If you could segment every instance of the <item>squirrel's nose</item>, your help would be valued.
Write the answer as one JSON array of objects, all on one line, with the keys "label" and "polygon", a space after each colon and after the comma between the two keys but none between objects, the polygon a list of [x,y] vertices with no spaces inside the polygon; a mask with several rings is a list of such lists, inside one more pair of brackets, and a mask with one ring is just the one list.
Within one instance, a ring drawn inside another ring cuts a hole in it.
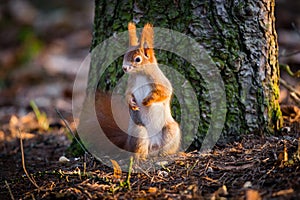
[{"label": "squirrel's nose", "polygon": [[122,68],[124,72],[127,72],[129,70],[130,66],[126,65],[123,65]]}]

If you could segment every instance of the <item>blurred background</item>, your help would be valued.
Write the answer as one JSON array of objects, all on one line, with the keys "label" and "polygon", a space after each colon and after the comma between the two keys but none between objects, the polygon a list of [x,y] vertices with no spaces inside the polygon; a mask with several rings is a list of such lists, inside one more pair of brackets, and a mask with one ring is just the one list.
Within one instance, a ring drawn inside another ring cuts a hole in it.
[{"label": "blurred background", "polygon": [[[279,62],[281,66],[281,76],[282,80],[288,83],[299,95],[300,89],[300,75],[299,73],[298,78],[290,76],[284,68],[286,64],[290,67],[291,71],[295,73],[298,70],[300,70],[300,1],[286,0],[276,0],[275,14],[276,16],[276,28],[278,36],[279,50]],[[280,98],[281,104],[292,104],[300,106],[300,101],[293,98],[288,90],[284,87],[282,82],[280,87],[281,91],[281,95]]]},{"label": "blurred background", "polygon": [[29,0],[1,0],[0,7],[0,112],[0,124],[6,123],[12,114],[20,115],[24,115],[28,112],[30,100],[34,100],[39,108],[46,111],[49,116],[54,114],[54,107],[67,112],[71,112],[71,102],[72,88],[75,75],[83,60],[88,55],[92,36],[93,15],[94,10],[93,5],[93,0],[82,1],[80,0],[55,0],[51,1]]},{"label": "blurred background", "polygon": [[[71,109],[72,89],[74,79],[77,71],[85,57],[88,55],[92,38],[92,32],[94,9],[94,0],[89,0],[85,1],[79,0],[54,0],[50,1],[30,0],[1,0],[0,7],[0,120],[0,142],[5,136],[5,125],[10,122],[12,114],[21,117],[32,111],[29,101],[34,100],[39,109],[46,112],[49,118],[57,118],[54,108],[57,108],[66,114],[66,117],[72,117]],[[294,53],[300,51],[300,1],[288,0],[276,0],[276,25],[280,50],[280,63],[289,65],[294,72],[300,69],[300,53]],[[292,77],[283,71],[282,76],[288,83],[299,90],[299,78]],[[288,91],[282,86],[281,102],[293,102],[289,95]]]}]

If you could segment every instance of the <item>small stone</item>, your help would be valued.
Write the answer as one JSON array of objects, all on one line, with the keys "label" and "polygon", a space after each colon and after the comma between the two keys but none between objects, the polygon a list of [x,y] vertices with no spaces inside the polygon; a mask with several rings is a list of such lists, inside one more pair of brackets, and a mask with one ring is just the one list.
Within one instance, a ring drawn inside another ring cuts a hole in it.
[{"label": "small stone", "polygon": [[207,169],[207,173],[211,173],[215,171],[211,168],[213,167],[208,167]]},{"label": "small stone", "polygon": [[168,175],[168,172],[160,170],[158,172],[158,176],[163,177],[168,177],[169,173]]},{"label": "small stone", "polygon": [[59,162],[64,163],[65,162],[69,162],[70,160],[64,156],[62,156],[59,158]]},{"label": "small stone", "polygon": [[246,181],[243,186],[243,188],[248,188],[252,187],[252,183],[250,181]]},{"label": "small stone", "polygon": [[168,161],[161,161],[154,163],[158,166],[164,166],[168,165]]}]

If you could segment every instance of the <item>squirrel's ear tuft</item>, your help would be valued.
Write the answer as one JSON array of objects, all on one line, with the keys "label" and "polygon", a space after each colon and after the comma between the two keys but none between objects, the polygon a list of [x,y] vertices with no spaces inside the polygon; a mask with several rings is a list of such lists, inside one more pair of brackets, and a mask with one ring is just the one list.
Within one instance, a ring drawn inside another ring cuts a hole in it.
[{"label": "squirrel's ear tuft", "polygon": [[129,22],[128,25],[129,41],[129,46],[137,46],[138,44],[138,39],[136,35],[136,27],[134,23],[133,22]]},{"label": "squirrel's ear tuft", "polygon": [[154,35],[153,26],[149,23],[148,23],[144,26],[141,37],[140,48],[151,48],[151,49],[155,46],[153,45],[154,43]]}]

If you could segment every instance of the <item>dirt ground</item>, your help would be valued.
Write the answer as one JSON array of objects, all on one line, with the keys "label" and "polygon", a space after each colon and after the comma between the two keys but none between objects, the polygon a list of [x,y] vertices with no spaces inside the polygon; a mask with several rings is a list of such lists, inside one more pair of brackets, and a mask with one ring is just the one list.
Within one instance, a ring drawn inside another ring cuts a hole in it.
[{"label": "dirt ground", "polygon": [[[90,155],[75,157],[67,150],[73,137],[57,114],[55,109],[59,110],[64,117],[70,124],[71,129],[75,131],[76,127],[72,114],[72,98],[80,98],[80,94],[72,94],[73,81],[82,62],[88,54],[92,37],[93,1],[60,1],[56,0],[43,4],[38,1],[29,1],[7,0],[0,8],[0,66],[0,199],[163,199],[300,199],[300,104],[296,97],[300,90],[299,78],[293,77],[283,69],[281,73],[281,103],[284,114],[285,122],[283,131],[275,136],[246,135],[238,141],[221,146],[217,146],[211,151],[200,154],[195,152],[178,154],[172,161],[153,171],[145,171],[130,174],[119,170],[117,165],[112,168],[105,166]],[[300,30],[300,2],[289,0],[287,1],[277,1],[277,28],[280,50],[280,64],[288,64],[293,72],[300,69]],[[22,160],[22,151],[25,156]],[[36,104],[37,109],[33,109]]]},{"label": "dirt ground", "polygon": [[[243,137],[240,141],[220,147],[216,146],[213,151],[202,154],[194,153],[186,154],[182,153],[175,158],[173,162],[169,163],[163,168],[148,172],[131,173],[130,185],[127,181],[128,173],[109,168],[97,161],[88,155],[77,159],[73,158],[68,162],[59,162],[59,157],[65,153],[68,143],[63,128],[59,126],[48,132],[31,132],[32,137],[24,139],[25,166],[32,179],[32,183],[25,174],[22,165],[21,150],[18,141],[6,147],[6,151],[1,157],[1,186],[0,196],[4,199],[94,199],[98,198],[117,199],[225,199],[300,199],[300,174],[299,163],[300,159],[299,140],[295,139],[300,134],[294,130],[299,129],[300,123],[294,123],[289,132],[279,136],[264,137],[251,135]],[[288,154],[288,160],[284,161],[284,154]]]}]

